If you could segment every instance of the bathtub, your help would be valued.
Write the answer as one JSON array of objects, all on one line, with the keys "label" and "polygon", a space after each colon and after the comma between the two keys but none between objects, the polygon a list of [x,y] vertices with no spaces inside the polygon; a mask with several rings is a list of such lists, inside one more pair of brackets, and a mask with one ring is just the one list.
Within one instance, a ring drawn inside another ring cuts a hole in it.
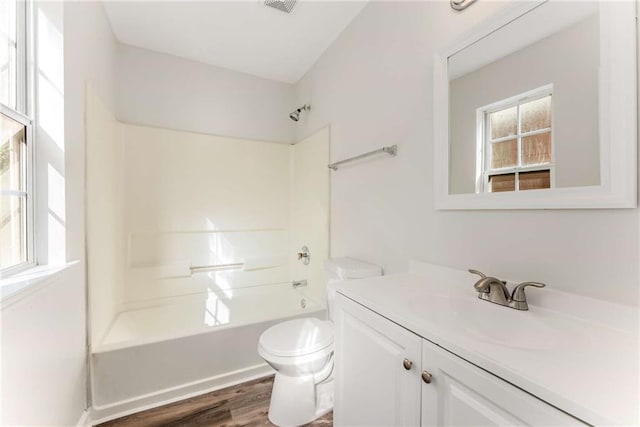
[{"label": "bathtub", "polygon": [[273,371],[257,354],[258,338],[264,330],[284,320],[303,317],[325,318],[326,312],[324,304],[305,295],[304,288],[293,289],[290,283],[164,298],[134,305],[119,313],[105,336],[92,352],[92,374],[93,420],[103,421],[269,374]]}]

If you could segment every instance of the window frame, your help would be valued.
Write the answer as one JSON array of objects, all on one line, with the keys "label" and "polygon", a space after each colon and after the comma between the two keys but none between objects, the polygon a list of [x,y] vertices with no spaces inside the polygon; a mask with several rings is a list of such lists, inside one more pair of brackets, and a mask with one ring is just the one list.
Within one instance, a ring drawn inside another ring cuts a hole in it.
[{"label": "window frame", "polygon": [[[550,188],[555,188],[555,149],[553,123],[553,84],[548,84],[481,107],[476,110],[476,134],[477,138],[476,155],[476,193],[491,193],[489,182],[490,176],[514,174],[515,178],[515,186],[513,192],[528,191],[519,189],[519,173],[549,170],[550,178]],[[527,132],[521,132],[520,105],[551,95],[551,127]],[[539,134],[550,132],[551,156],[551,162],[532,165],[522,165],[522,138]],[[490,124],[487,116],[495,112],[507,109],[517,107],[517,127],[516,134],[492,140],[490,136]],[[491,168],[491,144],[506,141],[516,139],[517,149],[517,165],[501,168]]]},{"label": "window frame", "polygon": [[15,109],[0,102],[0,113],[21,124],[25,127],[24,184],[24,194],[18,194],[13,190],[6,190],[0,189],[0,194],[25,196],[25,212],[22,219],[24,228],[25,260],[21,263],[0,269],[0,278],[4,278],[37,266],[36,251],[35,200],[35,140],[33,115],[34,111],[32,99],[33,91],[32,69],[29,65],[29,56],[33,50],[32,23],[31,17],[32,11],[32,1],[25,1],[17,0],[16,5],[16,104]]}]

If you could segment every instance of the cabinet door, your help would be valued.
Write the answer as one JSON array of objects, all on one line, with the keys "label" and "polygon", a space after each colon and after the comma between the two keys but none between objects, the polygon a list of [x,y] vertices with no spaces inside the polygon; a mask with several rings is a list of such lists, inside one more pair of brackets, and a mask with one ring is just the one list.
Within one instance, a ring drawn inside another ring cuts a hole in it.
[{"label": "cabinet door", "polygon": [[[334,423],[338,426],[415,426],[420,424],[420,378],[421,338],[387,319],[339,294],[336,298],[335,327],[335,384]],[[413,365],[407,370],[404,365],[405,358]]]},{"label": "cabinet door", "polygon": [[424,339],[422,354],[422,370],[431,374],[431,383],[422,382],[422,426],[499,426],[532,425],[540,426],[585,425],[576,419],[505,381],[448,352]]}]

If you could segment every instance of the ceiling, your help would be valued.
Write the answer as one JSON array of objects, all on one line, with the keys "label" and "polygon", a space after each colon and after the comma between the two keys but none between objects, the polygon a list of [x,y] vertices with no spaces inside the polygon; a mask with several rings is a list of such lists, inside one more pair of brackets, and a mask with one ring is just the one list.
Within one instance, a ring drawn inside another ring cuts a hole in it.
[{"label": "ceiling", "polygon": [[286,83],[296,83],[315,62],[324,51],[360,12],[368,0],[350,1],[322,1],[300,0],[291,15],[265,6],[262,0],[236,0],[232,1],[105,1],[104,6],[116,38],[123,43],[165,53]]}]

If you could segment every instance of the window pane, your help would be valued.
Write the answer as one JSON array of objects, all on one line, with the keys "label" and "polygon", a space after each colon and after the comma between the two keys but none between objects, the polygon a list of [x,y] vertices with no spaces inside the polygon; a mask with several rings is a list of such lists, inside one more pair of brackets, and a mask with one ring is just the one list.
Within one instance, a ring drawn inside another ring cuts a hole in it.
[{"label": "window pane", "polygon": [[494,175],[489,177],[489,192],[496,192],[515,191],[515,174],[504,174],[502,175]]},{"label": "window pane", "polygon": [[489,116],[491,131],[491,139],[493,140],[517,134],[517,107],[514,107],[492,113]]},{"label": "window pane", "polygon": [[24,172],[23,173],[24,164],[23,164],[25,145],[25,137],[26,133],[23,125],[0,113],[0,187],[2,190],[25,191]]},{"label": "window pane", "polygon": [[521,104],[521,132],[523,133],[541,129],[550,128],[551,126],[551,95],[543,98]]},{"label": "window pane", "polygon": [[17,47],[16,49],[17,33],[16,0],[2,0],[0,3],[0,102],[14,109],[18,106],[16,104],[17,92]]},{"label": "window pane", "polygon": [[551,132],[547,132],[545,133],[524,137],[523,137],[521,142],[522,146],[522,154],[521,158],[523,166],[524,165],[551,163]]},{"label": "window pane", "polygon": [[496,169],[506,167],[516,166],[518,161],[517,148],[517,139],[495,143],[491,143],[491,168]]},{"label": "window pane", "polygon": [[550,188],[550,170],[544,170],[540,171],[522,172],[519,175],[519,189],[522,190],[543,189]]},{"label": "window pane", "polygon": [[26,262],[25,227],[24,215],[25,209],[25,198],[18,196],[0,196],[0,268],[10,267],[21,263]]}]

